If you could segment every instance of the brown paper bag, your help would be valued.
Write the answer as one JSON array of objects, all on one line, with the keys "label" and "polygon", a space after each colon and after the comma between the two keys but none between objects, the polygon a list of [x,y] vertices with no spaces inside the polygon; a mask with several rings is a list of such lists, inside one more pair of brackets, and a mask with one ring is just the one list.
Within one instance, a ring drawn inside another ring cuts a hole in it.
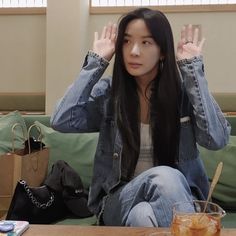
[{"label": "brown paper bag", "polygon": [[40,151],[31,151],[29,140],[30,132],[33,127],[37,127],[40,134],[38,138],[41,142],[41,130],[39,126],[33,125],[29,128],[27,138],[28,139],[29,153],[25,153],[25,150],[14,150],[14,128],[20,124],[16,123],[12,128],[13,134],[13,149],[11,153],[7,153],[0,156],[0,218],[7,211],[9,206],[18,180],[22,179],[26,181],[29,186],[36,187],[40,186],[43,182],[47,174],[49,155],[49,149],[41,147]]}]

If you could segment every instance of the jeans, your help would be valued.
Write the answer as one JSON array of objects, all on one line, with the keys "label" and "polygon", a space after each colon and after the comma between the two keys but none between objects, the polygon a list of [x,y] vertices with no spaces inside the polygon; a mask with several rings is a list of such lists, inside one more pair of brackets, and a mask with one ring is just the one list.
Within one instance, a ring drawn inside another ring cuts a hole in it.
[{"label": "jeans", "polygon": [[193,198],[190,188],[183,174],[176,169],[166,166],[158,166],[145,171],[107,197],[103,214],[103,221],[105,225],[120,226],[124,226],[163,227],[169,227],[172,220],[172,207],[174,203],[181,201],[191,201]]}]

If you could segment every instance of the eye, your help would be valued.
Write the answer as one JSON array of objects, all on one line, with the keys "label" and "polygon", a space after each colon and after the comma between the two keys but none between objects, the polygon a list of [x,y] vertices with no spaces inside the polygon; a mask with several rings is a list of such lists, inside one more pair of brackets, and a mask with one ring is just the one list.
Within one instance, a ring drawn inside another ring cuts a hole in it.
[{"label": "eye", "polygon": [[150,45],[153,44],[149,41],[146,41],[146,40],[142,42],[144,45]]},{"label": "eye", "polygon": [[125,44],[129,44],[130,42],[130,40],[126,38],[124,38],[123,43]]}]

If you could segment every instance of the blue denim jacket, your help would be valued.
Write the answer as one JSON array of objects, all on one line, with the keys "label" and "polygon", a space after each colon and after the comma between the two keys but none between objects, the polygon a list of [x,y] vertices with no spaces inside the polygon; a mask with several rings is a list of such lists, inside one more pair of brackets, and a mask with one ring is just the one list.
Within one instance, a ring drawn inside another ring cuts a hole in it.
[{"label": "blue denim jacket", "polygon": [[[100,132],[97,148],[95,156],[93,179],[91,184],[88,204],[92,212],[98,215],[102,210],[105,197],[117,186],[119,186],[121,179],[121,166],[122,144],[120,133],[116,126],[113,116],[110,113],[108,103],[110,94],[111,82],[111,78],[100,79],[109,63],[104,59],[90,51],[86,57],[83,67],[78,77],[75,81],[68,89],[64,96],[59,102],[51,119],[51,124],[54,129],[63,132]],[[196,58],[182,60],[177,63],[182,76],[183,93],[181,111],[181,125],[179,155],[179,162],[175,165],[185,176],[191,188],[193,195],[200,199],[205,199],[208,193],[209,185],[205,170],[197,148],[197,143],[202,146],[208,149],[215,150],[222,148],[227,144],[230,132],[230,127],[223,115],[218,105],[208,91],[207,82],[204,77],[204,68],[201,56]]]}]

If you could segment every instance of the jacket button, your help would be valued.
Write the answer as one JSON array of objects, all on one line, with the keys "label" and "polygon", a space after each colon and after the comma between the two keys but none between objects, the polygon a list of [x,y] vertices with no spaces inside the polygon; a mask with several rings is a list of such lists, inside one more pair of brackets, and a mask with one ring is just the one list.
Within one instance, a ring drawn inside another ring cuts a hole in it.
[{"label": "jacket button", "polygon": [[114,153],[113,156],[114,159],[118,159],[119,156],[118,153]]}]

